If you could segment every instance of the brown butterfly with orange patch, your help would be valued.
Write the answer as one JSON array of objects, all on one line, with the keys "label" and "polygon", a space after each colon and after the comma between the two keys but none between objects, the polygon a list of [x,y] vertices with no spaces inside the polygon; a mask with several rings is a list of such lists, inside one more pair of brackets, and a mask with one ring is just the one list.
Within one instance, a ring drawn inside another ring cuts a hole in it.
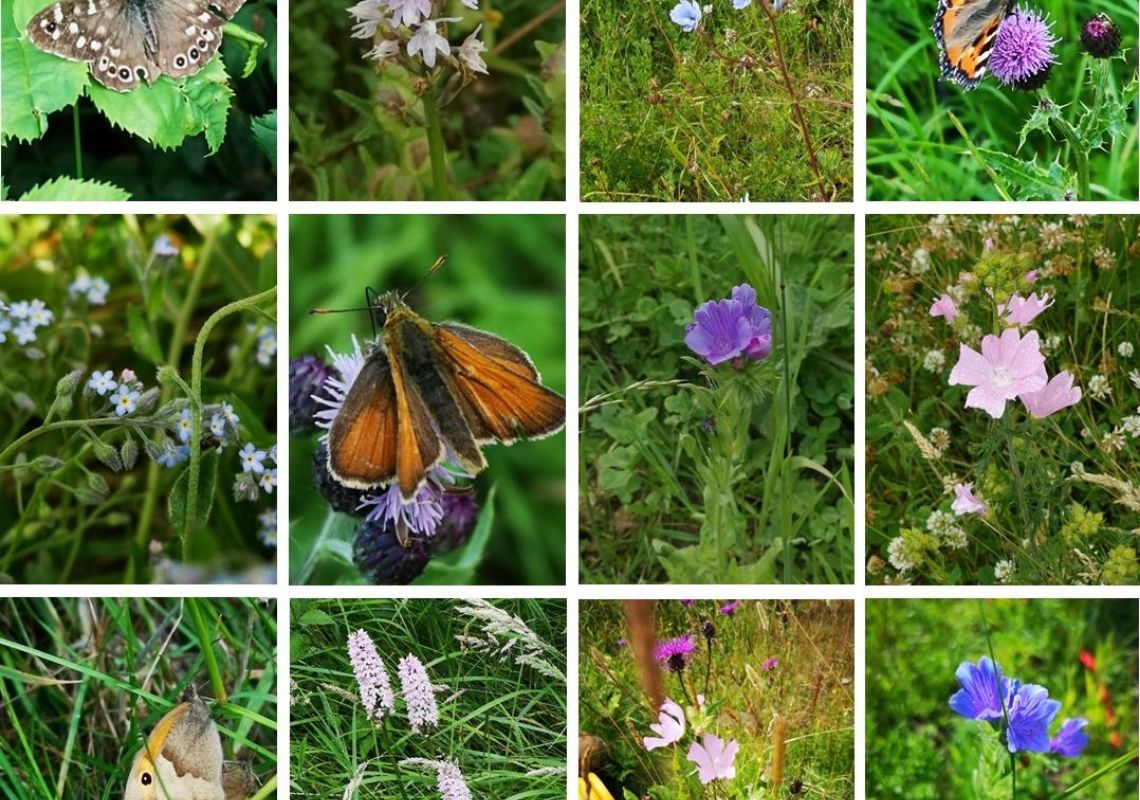
[{"label": "brown butterfly with orange patch", "polygon": [[[472,477],[487,466],[480,447],[490,443],[510,444],[522,438],[542,438],[562,430],[565,418],[565,398],[541,384],[541,377],[526,353],[500,337],[459,323],[430,323],[410,308],[401,294],[393,291],[376,297],[369,291],[366,306],[380,332],[366,352],[365,361],[333,419],[328,433],[328,469],[333,478],[349,488],[370,489],[396,482],[403,500],[412,500],[432,469],[447,458]],[[441,256],[427,273],[430,277],[446,260]],[[334,313],[333,309],[312,309],[313,314]]]}]

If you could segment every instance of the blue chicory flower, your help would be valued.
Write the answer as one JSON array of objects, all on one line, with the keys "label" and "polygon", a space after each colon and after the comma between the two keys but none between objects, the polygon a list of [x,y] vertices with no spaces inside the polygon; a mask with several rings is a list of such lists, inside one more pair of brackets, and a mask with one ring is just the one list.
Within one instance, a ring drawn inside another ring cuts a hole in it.
[{"label": "blue chicory flower", "polygon": [[698,26],[700,22],[702,14],[700,6],[695,0],[682,0],[670,11],[670,18],[673,22],[681,27],[684,32],[689,33],[693,32]]}]

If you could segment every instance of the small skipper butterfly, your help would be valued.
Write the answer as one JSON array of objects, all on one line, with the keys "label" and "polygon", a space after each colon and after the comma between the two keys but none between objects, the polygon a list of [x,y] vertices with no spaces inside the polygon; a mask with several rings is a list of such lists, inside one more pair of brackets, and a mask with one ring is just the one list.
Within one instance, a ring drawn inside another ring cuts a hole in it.
[{"label": "small skipper butterfly", "polygon": [[[472,476],[487,466],[480,446],[492,443],[510,444],[522,438],[541,438],[557,432],[565,425],[565,398],[541,384],[540,375],[525,352],[493,334],[455,323],[431,323],[414,312],[397,291],[376,296],[369,290],[366,303],[380,332],[366,352],[365,361],[332,421],[328,436],[328,469],[333,478],[347,487],[364,490],[397,482],[401,496],[410,501],[425,481],[429,470],[447,458]],[[431,275],[446,261],[441,256],[426,275]],[[313,309],[312,314],[332,313],[331,309]]]}]

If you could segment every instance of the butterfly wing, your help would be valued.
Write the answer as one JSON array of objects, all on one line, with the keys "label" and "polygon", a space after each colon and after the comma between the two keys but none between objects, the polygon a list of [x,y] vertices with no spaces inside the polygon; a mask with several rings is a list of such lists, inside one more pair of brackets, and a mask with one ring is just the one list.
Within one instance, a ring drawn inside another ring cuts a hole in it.
[{"label": "butterfly wing", "polygon": [[939,59],[942,76],[957,83],[966,89],[973,89],[980,83],[985,74],[988,60],[1002,22],[1012,8],[1012,0],[940,0],[933,27],[939,46]]},{"label": "butterfly wing", "polygon": [[328,467],[332,475],[344,485],[361,489],[369,488],[391,481],[397,474],[397,453],[401,433],[396,387],[388,358],[384,353],[377,351],[369,356],[350,388],[330,427],[328,439]]},{"label": "butterfly wing", "polygon": [[153,52],[162,72],[174,78],[180,78],[194,74],[204,67],[220,47],[222,36],[221,27],[243,6],[244,0],[162,0],[153,5],[150,14],[157,35]]},{"label": "butterfly wing", "polygon": [[401,495],[406,500],[411,500],[425,481],[429,470],[443,459],[443,452],[438,431],[415,382],[408,379],[403,368],[398,365],[392,372],[395,391],[398,422],[396,464],[397,480]]},{"label": "butterfly wing", "polygon": [[555,433],[563,427],[565,419],[565,399],[541,384],[539,374],[527,355],[517,347],[494,335],[454,323],[434,324],[440,350],[461,397],[460,405],[479,444],[497,441],[508,445],[520,438],[538,438]]}]

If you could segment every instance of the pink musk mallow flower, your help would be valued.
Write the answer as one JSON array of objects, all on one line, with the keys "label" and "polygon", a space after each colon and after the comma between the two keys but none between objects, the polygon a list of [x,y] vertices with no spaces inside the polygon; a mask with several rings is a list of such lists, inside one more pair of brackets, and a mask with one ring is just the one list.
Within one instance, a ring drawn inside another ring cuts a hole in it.
[{"label": "pink musk mallow flower", "polygon": [[684,734],[685,728],[685,719],[683,710],[679,705],[670,699],[666,698],[661,707],[658,723],[649,726],[652,731],[658,735],[654,737],[644,737],[643,742],[647,751],[673,744],[680,740]]},{"label": "pink musk mallow flower", "polygon": [[1038,336],[1034,330],[1022,338],[1016,328],[1008,328],[1000,336],[988,335],[983,339],[981,354],[964,344],[960,344],[960,356],[949,377],[948,384],[972,386],[965,403],[966,408],[980,408],[996,419],[1002,418],[1005,403],[1023,394],[1035,392],[1045,388],[1047,381],[1043,355],[1040,351]]},{"label": "pink musk mallow flower", "polygon": [[1075,404],[1080,401],[1082,394],[1080,387],[1073,387],[1073,377],[1068,371],[1063,371],[1052,378],[1044,388],[1039,391],[1021,394],[1019,398],[1032,416],[1039,419],[1045,418],[1059,410]]},{"label": "pink musk mallow flower", "polygon": [[985,513],[988,508],[984,502],[972,492],[972,484],[957,484],[954,486],[955,498],[951,507],[956,515],[962,515],[970,513]]},{"label": "pink musk mallow flower", "polygon": [[693,742],[686,756],[687,760],[697,765],[699,778],[704,785],[716,780],[730,780],[735,777],[734,757],[740,745],[734,740],[725,741],[709,733],[704,733],[699,743]]},{"label": "pink musk mallow flower", "polygon": [[1028,298],[1023,298],[1019,295],[1015,294],[1011,296],[1007,304],[998,304],[998,315],[1005,315],[1003,321],[1010,326],[1022,326],[1028,324],[1055,302],[1048,294],[1043,294],[1039,299],[1036,293],[1032,293]]},{"label": "pink musk mallow flower", "polygon": [[948,324],[953,324],[959,315],[959,311],[955,303],[949,294],[944,294],[932,304],[929,313],[930,316],[935,317],[942,316]]}]

